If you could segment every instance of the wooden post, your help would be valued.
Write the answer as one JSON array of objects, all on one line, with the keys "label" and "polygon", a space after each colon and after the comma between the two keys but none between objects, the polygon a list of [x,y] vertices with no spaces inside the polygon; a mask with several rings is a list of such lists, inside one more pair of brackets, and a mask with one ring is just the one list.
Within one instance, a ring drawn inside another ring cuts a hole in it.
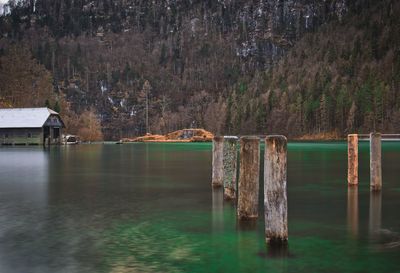
[{"label": "wooden post", "polygon": [[381,134],[379,133],[371,133],[370,136],[370,186],[371,190],[376,191],[377,191],[381,190],[382,184],[381,158]]},{"label": "wooden post", "polygon": [[265,224],[265,234],[267,243],[276,243],[280,244],[288,242],[287,206],[287,139],[283,136],[267,136],[265,140],[264,175],[264,202]]},{"label": "wooden post", "polygon": [[236,192],[237,170],[237,146],[238,138],[234,136],[230,137],[224,136],[223,159],[223,174],[224,194],[224,198],[233,200],[236,199]]},{"label": "wooden post", "polygon": [[240,170],[238,188],[238,201],[237,214],[239,220],[254,219],[258,218],[258,204],[259,182],[260,147],[258,137],[240,137]]},{"label": "wooden post", "polygon": [[223,137],[219,136],[215,136],[213,140],[212,171],[212,186],[215,187],[221,187],[223,184]]},{"label": "wooden post", "polygon": [[357,186],[358,184],[358,135],[356,134],[349,134],[348,137],[348,178],[347,178],[349,187],[350,186]]}]

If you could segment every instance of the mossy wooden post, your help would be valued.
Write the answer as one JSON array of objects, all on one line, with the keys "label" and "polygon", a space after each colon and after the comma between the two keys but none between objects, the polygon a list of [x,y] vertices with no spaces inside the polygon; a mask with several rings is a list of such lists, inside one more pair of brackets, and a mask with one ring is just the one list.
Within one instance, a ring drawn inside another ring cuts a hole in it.
[{"label": "mossy wooden post", "polygon": [[217,136],[213,138],[213,143],[212,164],[212,186],[215,187],[221,187],[223,184],[223,142],[224,138],[220,136]]},{"label": "mossy wooden post", "polygon": [[237,214],[239,220],[245,220],[256,219],[258,216],[258,204],[259,182],[260,148],[259,137],[240,137],[240,168],[238,188],[238,199]]},{"label": "mossy wooden post", "polygon": [[279,136],[267,136],[265,140],[264,175],[264,202],[265,224],[265,234],[267,243],[277,243],[279,244],[286,243],[288,239],[287,204],[287,141],[286,137],[277,135]]},{"label": "mossy wooden post", "polygon": [[377,191],[381,190],[382,184],[382,180],[381,159],[381,134],[379,133],[371,133],[370,136],[370,186],[371,190],[376,191]]},{"label": "mossy wooden post", "polygon": [[348,178],[347,178],[349,187],[350,186],[357,186],[358,184],[358,135],[356,134],[349,134],[348,137]]},{"label": "mossy wooden post", "polygon": [[223,176],[224,194],[224,198],[230,200],[236,200],[236,192],[237,170],[237,146],[238,138],[234,136],[230,137],[224,136],[223,159]]}]

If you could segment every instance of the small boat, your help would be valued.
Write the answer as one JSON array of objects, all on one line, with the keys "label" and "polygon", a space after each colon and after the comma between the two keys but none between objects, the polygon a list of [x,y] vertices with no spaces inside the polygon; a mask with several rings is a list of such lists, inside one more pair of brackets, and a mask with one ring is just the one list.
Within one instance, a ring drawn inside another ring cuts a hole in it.
[{"label": "small boat", "polygon": [[63,144],[64,143],[66,145],[72,145],[79,144],[80,142],[79,136],[73,135],[66,135],[64,138]]}]

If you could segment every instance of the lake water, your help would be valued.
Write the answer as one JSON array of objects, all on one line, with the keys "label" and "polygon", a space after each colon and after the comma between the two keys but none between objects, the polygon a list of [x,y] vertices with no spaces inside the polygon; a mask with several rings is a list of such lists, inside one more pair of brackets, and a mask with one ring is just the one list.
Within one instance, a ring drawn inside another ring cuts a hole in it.
[{"label": "lake water", "polygon": [[49,150],[33,147],[0,148],[0,272],[205,272],[400,272],[400,143],[383,143],[383,189],[381,194],[371,195],[369,189],[369,143],[360,143],[360,184],[357,191],[347,189],[347,145],[343,143],[290,143],[288,147],[288,197],[289,249],[278,251],[265,247],[262,216],[255,226],[244,227],[236,222],[234,204],[222,201],[222,192],[211,190],[211,143],[196,144],[165,144],[83,145],[63,147],[53,147]]}]

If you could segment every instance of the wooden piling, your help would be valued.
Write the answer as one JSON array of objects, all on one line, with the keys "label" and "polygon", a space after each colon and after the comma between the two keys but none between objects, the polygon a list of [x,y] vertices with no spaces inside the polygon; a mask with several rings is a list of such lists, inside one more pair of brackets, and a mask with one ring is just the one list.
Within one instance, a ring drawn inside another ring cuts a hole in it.
[{"label": "wooden piling", "polygon": [[237,146],[238,138],[234,136],[230,137],[226,136],[224,137],[223,158],[223,176],[224,194],[224,198],[230,200],[234,200],[236,199],[237,163]]},{"label": "wooden piling", "polygon": [[213,138],[213,142],[212,163],[212,186],[215,187],[221,187],[223,184],[223,142],[224,138],[220,136],[217,136]]},{"label": "wooden piling", "polygon": [[237,215],[239,220],[257,219],[258,215],[258,204],[259,182],[260,147],[258,137],[240,137],[240,168],[238,188],[238,198]]},{"label": "wooden piling", "polygon": [[370,186],[371,190],[376,191],[377,191],[381,190],[382,184],[382,180],[381,159],[381,134],[379,133],[371,133],[370,136]]},{"label": "wooden piling", "polygon": [[347,178],[349,187],[350,186],[357,186],[358,184],[358,135],[356,134],[349,134],[348,137],[348,176]]},{"label": "wooden piling", "polygon": [[264,202],[265,224],[265,234],[267,243],[273,244],[277,243],[279,244],[286,243],[288,239],[287,206],[287,141],[286,137],[277,135],[279,136],[267,136],[265,140],[264,175]]}]

